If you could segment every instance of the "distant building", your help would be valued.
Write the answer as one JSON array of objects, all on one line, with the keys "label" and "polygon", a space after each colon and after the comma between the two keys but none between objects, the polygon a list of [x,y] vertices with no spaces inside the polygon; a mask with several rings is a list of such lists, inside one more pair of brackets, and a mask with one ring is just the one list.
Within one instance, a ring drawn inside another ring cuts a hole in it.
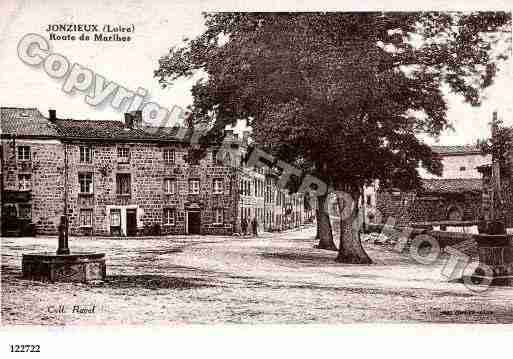
[{"label": "distant building", "polygon": [[491,156],[483,154],[477,146],[465,145],[467,146],[432,146],[431,149],[441,157],[443,168],[442,176],[437,176],[428,172],[423,168],[418,169],[420,177],[424,179],[481,179],[481,175],[477,167],[487,164],[491,162]]},{"label": "distant building", "polygon": [[382,188],[378,189],[377,211],[379,215],[378,222],[386,222],[391,216],[399,225],[406,225],[413,222],[455,221],[474,221],[478,219],[482,209],[482,182],[479,167],[491,161],[491,157],[482,153],[476,146],[433,146],[432,150],[441,157],[443,172],[441,176],[436,176],[429,173],[422,168],[419,168],[419,173],[422,179],[422,186],[418,191],[404,192],[394,189],[386,189]]},{"label": "distant building", "polygon": [[239,232],[242,218],[257,218],[261,229],[276,230],[299,227],[311,213],[304,212],[302,193],[290,195],[276,187],[276,181],[262,169],[247,168],[243,155],[247,148],[247,139],[233,138],[234,156],[218,159],[219,145],[213,144],[202,150],[190,142],[192,131],[184,128],[151,128],[143,126],[140,112],[125,114],[125,121],[88,121],[57,118],[55,111],[51,111],[47,119],[37,109],[1,108],[1,204],[2,228],[4,234],[19,234],[29,228],[40,234],[56,234],[61,215],[68,215],[71,235],[106,235],[125,236],[169,234],[214,234],[225,235]]}]

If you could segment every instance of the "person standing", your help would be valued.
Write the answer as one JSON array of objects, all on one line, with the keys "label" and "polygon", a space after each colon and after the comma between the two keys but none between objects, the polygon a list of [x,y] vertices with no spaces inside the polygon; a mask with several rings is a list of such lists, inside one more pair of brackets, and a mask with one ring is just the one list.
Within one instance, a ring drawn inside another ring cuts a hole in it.
[{"label": "person standing", "polygon": [[256,218],[257,217],[253,218],[252,223],[251,221],[252,229],[253,233],[256,238],[258,235],[258,223]]},{"label": "person standing", "polygon": [[247,233],[248,226],[248,222],[247,222],[246,218],[243,218],[241,222],[242,235],[246,235]]}]

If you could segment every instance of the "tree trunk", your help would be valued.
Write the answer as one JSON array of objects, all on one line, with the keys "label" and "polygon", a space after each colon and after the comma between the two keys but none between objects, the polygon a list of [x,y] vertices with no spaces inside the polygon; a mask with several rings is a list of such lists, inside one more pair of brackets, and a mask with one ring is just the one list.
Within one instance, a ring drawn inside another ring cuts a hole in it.
[{"label": "tree trunk", "polygon": [[330,221],[328,209],[328,193],[318,197],[316,213],[317,217],[319,242],[317,248],[331,250],[337,251],[337,248],[333,240],[332,226]]},{"label": "tree trunk", "polygon": [[373,262],[361,246],[360,229],[361,228],[358,204],[359,193],[353,193],[351,196],[349,193],[342,191],[337,191],[337,200],[339,208],[341,220],[340,221],[340,246],[338,256],[335,260],[342,263],[361,264],[369,264]]}]

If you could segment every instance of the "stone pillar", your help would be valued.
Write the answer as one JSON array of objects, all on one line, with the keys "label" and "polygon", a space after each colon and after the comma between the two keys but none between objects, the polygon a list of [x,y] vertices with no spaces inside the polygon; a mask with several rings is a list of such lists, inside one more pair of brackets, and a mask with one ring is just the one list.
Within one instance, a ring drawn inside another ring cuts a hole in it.
[{"label": "stone pillar", "polygon": [[68,245],[68,224],[67,217],[65,216],[61,216],[59,227],[59,240],[58,244],[57,255],[69,255],[70,251]]},{"label": "stone pillar", "polygon": [[493,273],[492,284],[497,285],[504,285],[513,286],[513,236],[504,234],[494,235],[481,234],[473,236],[478,244],[479,258],[480,263],[486,264],[490,268]]}]

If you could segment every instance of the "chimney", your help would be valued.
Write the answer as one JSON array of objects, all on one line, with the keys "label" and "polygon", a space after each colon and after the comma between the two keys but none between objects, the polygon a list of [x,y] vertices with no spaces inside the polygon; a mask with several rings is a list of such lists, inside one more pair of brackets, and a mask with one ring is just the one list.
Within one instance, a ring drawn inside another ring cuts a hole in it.
[{"label": "chimney", "polygon": [[131,116],[132,114],[133,124],[134,128],[140,129],[143,127],[142,118],[142,111],[140,110],[130,112]]},{"label": "chimney", "polygon": [[125,125],[130,128],[135,129],[141,129],[142,127],[142,111],[138,110],[134,111],[132,111],[124,114],[125,121]]},{"label": "chimney", "polygon": [[129,128],[134,128],[133,125],[133,118],[131,114],[129,113],[125,113],[124,116],[125,121],[125,125]]},{"label": "chimney", "polygon": [[56,116],[56,110],[54,109],[50,109],[48,110],[49,114],[49,120],[53,122],[54,121],[57,119]]}]

